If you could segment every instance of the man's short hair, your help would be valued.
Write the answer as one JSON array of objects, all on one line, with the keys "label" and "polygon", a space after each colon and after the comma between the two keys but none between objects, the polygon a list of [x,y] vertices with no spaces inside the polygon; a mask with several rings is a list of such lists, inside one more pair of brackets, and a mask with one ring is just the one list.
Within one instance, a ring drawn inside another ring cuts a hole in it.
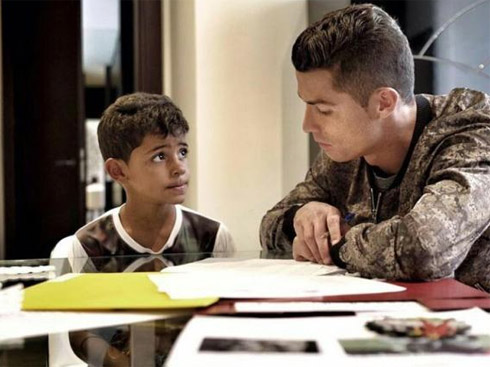
[{"label": "man's short hair", "polygon": [[104,111],[98,126],[98,136],[99,146],[104,160],[111,158],[121,159],[128,163],[132,151],[141,144],[145,136],[150,134],[166,136],[169,134],[177,137],[186,134],[189,130],[188,124],[181,111],[172,101],[169,97],[163,95],[143,93],[135,93],[120,97]]},{"label": "man's short hair", "polygon": [[297,71],[304,72],[318,68],[330,70],[333,74],[334,80],[334,86],[338,91],[348,93],[365,108],[371,95],[379,87],[390,87],[395,89],[406,103],[413,101],[414,73],[413,56],[407,39],[394,19],[381,9],[371,4],[349,6],[339,10],[328,13],[320,20],[311,25],[299,35],[292,49],[292,61]]}]

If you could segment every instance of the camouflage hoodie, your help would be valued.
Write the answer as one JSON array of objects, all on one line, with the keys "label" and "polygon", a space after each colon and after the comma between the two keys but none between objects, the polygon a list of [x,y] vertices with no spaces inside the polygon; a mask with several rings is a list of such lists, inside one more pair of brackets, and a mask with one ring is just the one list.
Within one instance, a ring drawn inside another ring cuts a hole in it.
[{"label": "camouflage hoodie", "polygon": [[[340,244],[334,246],[332,253],[335,262],[353,272],[360,272],[362,276],[406,280],[426,280],[452,276],[467,284],[490,292],[490,96],[466,89],[456,89],[446,96],[417,96],[417,122],[411,148],[402,169],[389,189],[380,193],[373,192],[367,163],[362,159],[345,163],[335,163],[321,152],[303,181],[263,217],[260,233],[262,248],[290,250],[293,236],[291,209],[311,201],[321,201],[337,207],[343,214],[352,213],[354,217],[348,222],[352,227]],[[428,115],[424,122],[424,104]]]}]

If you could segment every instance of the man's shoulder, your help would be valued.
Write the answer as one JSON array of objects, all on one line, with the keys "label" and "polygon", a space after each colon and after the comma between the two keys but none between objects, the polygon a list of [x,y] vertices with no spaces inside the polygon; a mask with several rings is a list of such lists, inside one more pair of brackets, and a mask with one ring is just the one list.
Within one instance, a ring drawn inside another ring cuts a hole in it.
[{"label": "man's shoulder", "polygon": [[455,88],[445,95],[438,95],[422,94],[430,103],[434,118],[436,119],[440,117],[459,117],[463,113],[466,115],[477,115],[482,113],[490,115],[490,96],[482,91],[473,90],[468,88]]}]

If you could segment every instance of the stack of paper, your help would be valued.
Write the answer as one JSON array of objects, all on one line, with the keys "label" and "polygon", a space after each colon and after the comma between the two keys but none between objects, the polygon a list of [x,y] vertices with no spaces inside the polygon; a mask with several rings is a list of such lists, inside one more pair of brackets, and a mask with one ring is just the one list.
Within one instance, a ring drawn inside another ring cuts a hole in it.
[{"label": "stack of paper", "polygon": [[232,298],[293,298],[330,296],[337,295],[391,292],[403,291],[405,288],[387,283],[342,275],[325,275],[339,272],[338,268],[333,266],[329,267],[322,265],[300,262],[292,260],[266,260],[208,259],[200,262],[165,269],[163,274],[151,275],[150,279],[157,285],[159,291],[166,293],[171,299],[183,299],[209,297]]},{"label": "stack of paper", "polygon": [[263,275],[309,275],[313,276],[318,275],[325,275],[342,274],[346,273],[345,269],[340,268],[334,265],[325,265],[308,262],[301,262],[290,259],[247,259],[225,258],[207,258],[200,261],[178,266],[165,268],[162,272],[169,273],[187,273],[192,272],[196,273],[211,272],[227,272]]}]

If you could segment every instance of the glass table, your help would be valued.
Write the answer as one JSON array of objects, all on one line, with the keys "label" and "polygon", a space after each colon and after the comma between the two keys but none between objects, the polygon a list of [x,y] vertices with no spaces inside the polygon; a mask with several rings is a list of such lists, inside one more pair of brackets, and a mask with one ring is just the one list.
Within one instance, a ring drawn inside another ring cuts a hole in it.
[{"label": "glass table", "polygon": [[[177,311],[174,316],[163,310],[161,319],[122,325],[38,336],[12,340],[0,340],[0,367],[44,366],[54,367],[65,366],[133,366],[142,367],[163,365],[175,340],[185,325],[193,315],[196,309]],[[4,288],[20,283],[27,287],[57,276],[72,272],[82,273],[145,272],[160,271],[166,267],[189,263],[211,257],[217,257],[216,253],[188,253],[160,256],[119,256],[82,259],[72,259],[72,263],[65,259],[0,260],[0,268],[4,269],[23,268],[41,269],[45,271],[35,274],[0,275],[0,280]],[[291,258],[291,253],[272,253],[257,251],[239,252],[233,256],[240,258]],[[2,317],[9,317],[9,314],[0,314],[0,326]]]},{"label": "glass table", "polygon": [[[172,313],[163,311],[155,313],[156,317],[150,321],[125,323],[113,326],[72,330],[64,333],[48,333],[38,336],[5,340],[1,338],[1,329],[9,317],[8,313],[0,313],[0,367],[73,366],[122,366],[144,367],[163,366],[176,339],[192,316],[197,313],[228,313],[230,300],[224,300],[206,309],[190,309]],[[187,253],[161,256],[119,256],[85,259],[72,259],[72,263],[65,259],[40,259],[0,261],[0,268],[4,270],[16,267],[51,267],[42,273],[16,278],[12,275],[0,275],[4,288],[20,282],[27,287],[57,276],[72,272],[88,273],[141,272],[159,271],[169,266],[186,264],[219,255],[208,253]],[[462,302],[466,305],[460,308],[471,307],[490,300],[487,294],[451,279],[445,279],[440,281],[425,283],[408,283],[392,282],[404,286],[408,290],[391,294],[324,297],[323,301],[371,301],[430,300],[440,302],[446,300],[446,305]],[[233,257],[243,259],[292,259],[292,253],[252,251],[235,253]]]}]

